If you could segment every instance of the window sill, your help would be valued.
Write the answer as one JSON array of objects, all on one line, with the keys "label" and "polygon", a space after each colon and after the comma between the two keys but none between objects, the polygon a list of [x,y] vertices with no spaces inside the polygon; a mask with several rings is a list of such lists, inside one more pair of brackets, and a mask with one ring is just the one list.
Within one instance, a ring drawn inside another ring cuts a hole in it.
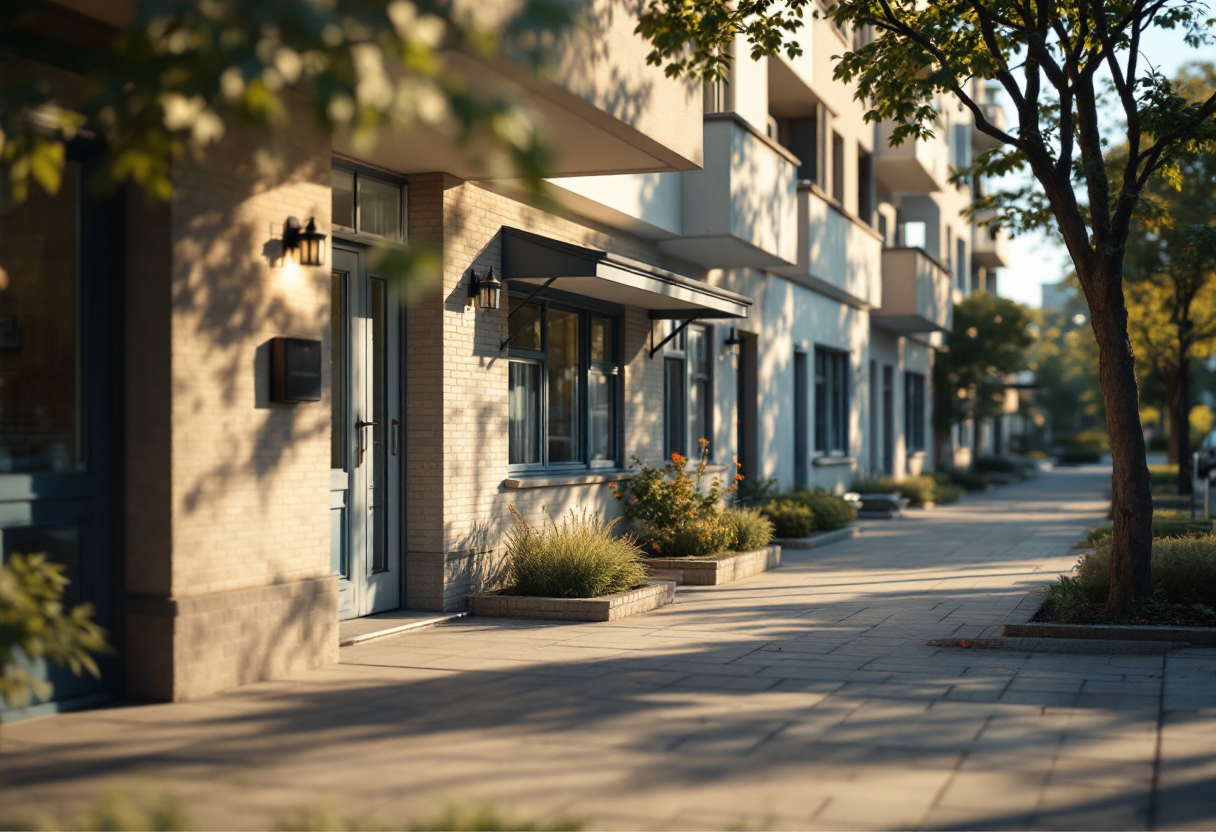
[{"label": "window sill", "polygon": [[557,475],[528,475],[522,474],[504,479],[502,484],[505,489],[510,490],[578,485],[587,485],[621,481],[633,478],[637,472],[625,469],[603,469]]},{"label": "window sill", "polygon": [[812,465],[816,467],[845,466],[852,466],[856,461],[854,457],[820,456],[812,459]]}]

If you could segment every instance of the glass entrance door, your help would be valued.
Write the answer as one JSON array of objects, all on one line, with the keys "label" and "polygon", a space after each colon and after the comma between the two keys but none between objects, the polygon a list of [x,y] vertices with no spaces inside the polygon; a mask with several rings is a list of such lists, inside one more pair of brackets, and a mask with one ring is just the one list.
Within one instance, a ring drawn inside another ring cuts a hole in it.
[{"label": "glass entrance door", "polygon": [[331,349],[332,418],[331,437],[331,569],[339,578],[339,618],[348,619],[399,608],[402,600],[402,471],[401,412],[402,306],[397,289],[386,279],[369,271],[364,250],[335,248],[332,278]]},{"label": "glass entrance door", "polygon": [[[35,186],[24,205],[0,204],[0,563],[16,555],[43,554],[63,567],[69,581],[64,597],[65,605],[92,604],[95,620],[114,635],[112,555],[116,484],[114,463],[118,338],[114,326],[123,297],[116,287],[121,204],[85,195],[86,165],[70,157],[59,192],[50,196]],[[0,698],[0,720],[108,699],[114,674],[112,658],[101,658],[101,679],[37,661],[32,669],[53,683],[53,703],[7,715],[5,702]]]}]

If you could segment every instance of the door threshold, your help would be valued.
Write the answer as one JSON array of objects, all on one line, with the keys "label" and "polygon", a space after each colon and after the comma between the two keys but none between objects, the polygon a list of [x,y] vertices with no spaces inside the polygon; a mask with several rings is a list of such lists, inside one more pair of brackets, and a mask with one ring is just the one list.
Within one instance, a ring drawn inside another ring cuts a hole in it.
[{"label": "door threshold", "polygon": [[339,647],[345,647],[419,628],[432,626],[467,616],[468,612],[456,612],[444,613],[409,610],[397,610],[339,622]]}]

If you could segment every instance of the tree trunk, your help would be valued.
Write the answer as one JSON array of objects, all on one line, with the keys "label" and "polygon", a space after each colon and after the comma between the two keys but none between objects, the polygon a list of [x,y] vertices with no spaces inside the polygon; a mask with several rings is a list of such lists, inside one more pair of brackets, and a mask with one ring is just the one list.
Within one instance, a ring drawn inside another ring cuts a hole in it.
[{"label": "tree trunk", "polygon": [[1100,267],[1115,273],[1091,274],[1090,285],[1094,289],[1091,303],[1093,328],[1099,349],[1099,369],[1113,464],[1112,488],[1113,544],[1110,563],[1110,588],[1106,609],[1113,613],[1125,612],[1134,600],[1151,595],[1151,555],[1152,501],[1143,430],[1139,412],[1139,399],[1134,356],[1127,328],[1127,312],[1122,289],[1121,269],[1109,260]]},{"label": "tree trunk", "polygon": [[982,420],[975,416],[972,420],[972,449],[970,471],[975,472],[978,467],[978,460],[980,455]]},{"label": "tree trunk", "polygon": [[1177,464],[1179,448],[1178,437],[1179,429],[1178,415],[1181,390],[1178,384],[1176,369],[1173,375],[1165,380],[1165,405],[1162,411],[1162,421],[1168,423],[1167,438],[1167,462]]}]

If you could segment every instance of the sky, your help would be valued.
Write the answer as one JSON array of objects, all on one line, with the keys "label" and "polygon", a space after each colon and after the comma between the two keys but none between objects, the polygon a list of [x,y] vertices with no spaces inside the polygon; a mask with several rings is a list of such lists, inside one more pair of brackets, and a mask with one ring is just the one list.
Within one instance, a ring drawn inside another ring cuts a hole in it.
[{"label": "sky", "polygon": [[[1071,269],[1071,262],[1065,250],[1054,234],[1037,233],[1018,236],[1012,240],[1010,246],[1011,264],[998,272],[998,294],[1034,308],[1041,305],[1041,284],[1060,281]],[[1168,77],[1174,76],[1184,63],[1202,59],[1213,60],[1216,56],[1216,48],[1210,45],[1201,49],[1192,49],[1185,44],[1181,30],[1152,29],[1143,36],[1141,55]],[[1006,115],[1012,117],[1012,109],[1006,105]]]}]

